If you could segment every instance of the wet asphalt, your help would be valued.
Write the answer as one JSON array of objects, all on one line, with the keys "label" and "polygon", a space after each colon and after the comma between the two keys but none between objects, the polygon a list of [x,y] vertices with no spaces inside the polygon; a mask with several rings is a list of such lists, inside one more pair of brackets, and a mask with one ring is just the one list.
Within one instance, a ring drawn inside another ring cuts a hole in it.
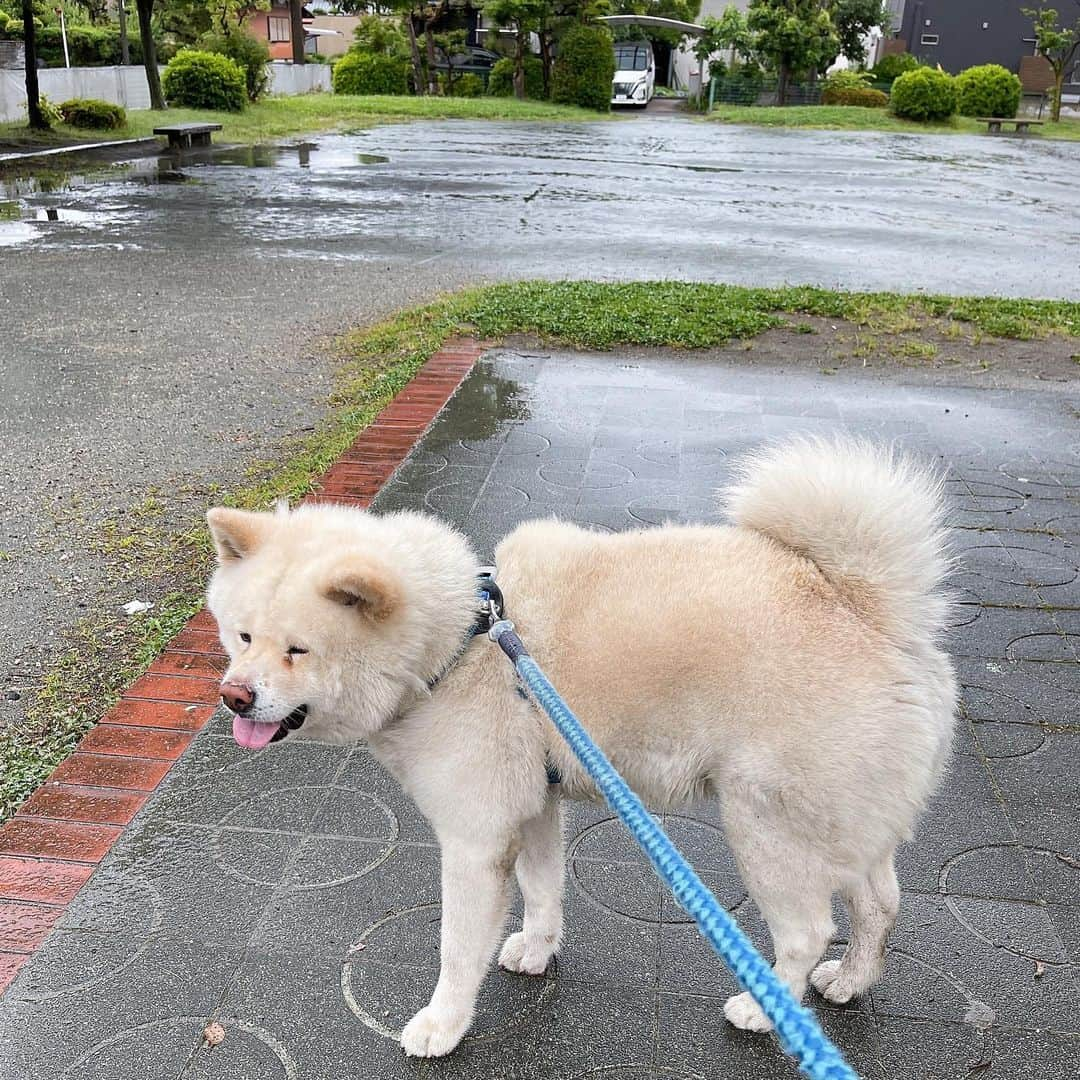
[{"label": "wet asphalt", "polygon": [[478,281],[519,277],[670,278],[762,284],[797,282],[857,288],[1077,297],[1080,228],[1073,204],[1080,145],[1029,140],[763,130],[648,116],[614,123],[543,125],[449,122],[391,126],[262,148],[140,160],[126,167],[0,183],[0,442],[6,473],[0,507],[0,722],[17,718],[67,630],[94,603],[156,598],[116,593],[98,542],[103,528],[151,495],[165,506],[156,519],[164,528],[191,524],[218,487],[236,486],[247,468],[317,421],[335,366],[324,346],[333,334],[447,289]]}]

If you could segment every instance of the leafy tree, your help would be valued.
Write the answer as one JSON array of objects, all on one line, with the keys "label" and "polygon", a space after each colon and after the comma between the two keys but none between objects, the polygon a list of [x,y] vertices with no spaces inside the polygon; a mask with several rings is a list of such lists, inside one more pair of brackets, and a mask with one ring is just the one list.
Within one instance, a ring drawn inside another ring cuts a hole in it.
[{"label": "leafy tree", "polygon": [[499,26],[513,29],[515,42],[514,55],[514,90],[516,99],[525,100],[526,94],[525,59],[528,52],[529,35],[534,32],[538,33],[549,7],[547,0],[485,0],[483,10],[486,16]]},{"label": "leafy tree", "polygon": [[387,6],[395,13],[399,15],[406,33],[413,73],[413,84],[416,94],[422,95],[431,87],[426,77],[417,37],[417,23],[423,24],[426,7],[422,0],[387,0]]},{"label": "leafy tree", "polygon": [[748,58],[751,51],[752,41],[747,24],[746,16],[733,4],[728,4],[719,18],[707,16],[704,21],[705,32],[697,39],[694,49],[695,56],[703,63],[716,53],[733,51],[743,58]]},{"label": "leafy tree", "polygon": [[408,55],[408,47],[403,30],[387,19],[376,15],[367,14],[360,18],[354,30],[354,43],[352,47],[362,52],[390,55]]},{"label": "leafy tree", "polygon": [[36,32],[32,0],[22,0],[22,14],[24,38],[25,75],[29,127],[34,130],[48,130],[50,126],[41,108],[37,68]]},{"label": "leafy tree", "polygon": [[[841,53],[854,65],[861,66],[866,60],[865,36],[875,27],[888,27],[891,17],[884,0],[831,0],[828,9],[835,25]],[[830,64],[835,60],[835,56],[828,60]]]},{"label": "leafy tree", "polygon": [[467,31],[460,29],[439,33],[434,36],[434,41],[437,52],[442,55],[446,68],[446,77],[445,84],[447,94],[453,96],[455,84],[458,77],[455,67],[455,60],[464,53],[466,47]]},{"label": "leafy tree", "polygon": [[1036,53],[1044,57],[1050,65],[1054,78],[1051,118],[1054,122],[1060,121],[1062,91],[1066,73],[1080,49],[1080,18],[1070,29],[1058,24],[1059,14],[1055,8],[1024,9],[1022,13],[1033,20],[1036,42]]},{"label": "leafy tree", "polygon": [[821,0],[752,0],[747,15],[747,25],[752,38],[754,52],[766,60],[776,70],[778,79],[778,104],[784,104],[792,75],[819,71],[839,53],[839,37],[829,12],[822,5]]}]

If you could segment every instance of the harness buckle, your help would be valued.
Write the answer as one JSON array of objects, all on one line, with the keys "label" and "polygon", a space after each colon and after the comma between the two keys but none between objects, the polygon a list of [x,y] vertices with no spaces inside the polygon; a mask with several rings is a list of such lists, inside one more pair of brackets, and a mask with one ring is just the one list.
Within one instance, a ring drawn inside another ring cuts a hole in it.
[{"label": "harness buckle", "polygon": [[488,630],[503,618],[505,605],[503,594],[494,579],[496,571],[496,567],[481,567],[478,574],[479,615],[487,622],[487,626],[482,629]]}]

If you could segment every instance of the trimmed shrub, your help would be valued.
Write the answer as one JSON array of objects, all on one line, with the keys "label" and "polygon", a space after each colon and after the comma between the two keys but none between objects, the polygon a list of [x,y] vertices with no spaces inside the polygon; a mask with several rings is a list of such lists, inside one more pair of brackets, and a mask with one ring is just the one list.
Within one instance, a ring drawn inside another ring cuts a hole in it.
[{"label": "trimmed shrub", "polygon": [[[734,68],[726,74],[715,80],[714,101],[717,103],[750,106],[756,104],[765,82],[764,71],[754,63],[745,63]],[[713,70],[712,64],[709,71]]]},{"label": "trimmed shrub", "polygon": [[[475,98],[483,96],[485,91],[483,79],[477,73],[467,72],[458,76],[454,79],[451,96],[467,98]],[[528,89],[528,78],[526,84]]]},{"label": "trimmed shrub", "polygon": [[72,99],[62,103],[58,106],[65,123],[77,128],[103,130],[119,129],[125,127],[127,122],[126,111],[122,106],[97,99]]},{"label": "trimmed shrub", "polygon": [[840,90],[863,89],[867,87],[871,77],[869,72],[846,69],[833,72],[825,77],[822,83],[823,93],[833,90]]},{"label": "trimmed shrub", "polygon": [[880,90],[867,87],[855,88],[825,88],[822,93],[821,101],[823,105],[857,106],[875,108],[886,108],[889,102],[889,96]]},{"label": "trimmed shrub", "polygon": [[610,104],[615,63],[612,36],[606,28],[586,25],[575,25],[559,41],[559,54],[554,66],[552,81],[552,99],[555,103],[574,105],[606,112],[610,110]]},{"label": "trimmed shrub", "polygon": [[906,52],[883,57],[870,72],[873,82],[889,82],[906,73],[924,66],[920,59]]},{"label": "trimmed shrub", "polygon": [[244,70],[247,97],[249,101],[255,102],[265,93],[269,84],[269,73],[267,68],[270,58],[268,44],[241,30],[231,30],[224,33],[207,33],[199,41],[199,47],[207,51],[224,55],[235,61]]},{"label": "trimmed shrub", "polygon": [[402,57],[351,50],[338,60],[333,68],[332,81],[334,93],[349,95],[407,95],[409,91],[409,61]]},{"label": "trimmed shrub", "polygon": [[968,68],[957,75],[954,80],[957,98],[957,111],[963,116],[1010,118],[1015,117],[1019,105],[1022,89],[1021,79],[998,64],[987,64]]},{"label": "trimmed shrub", "polygon": [[169,105],[219,111],[242,111],[247,97],[245,72],[235,61],[218,53],[188,49],[183,49],[166,66],[162,80],[163,91]]},{"label": "trimmed shrub", "polygon": [[[494,64],[489,74],[487,89],[488,95],[507,97],[514,96],[513,78],[515,65],[513,58],[502,58]],[[525,56],[524,61],[525,83],[526,98],[541,100],[544,98],[543,62],[535,56]]]},{"label": "trimmed shrub", "polygon": [[941,71],[924,67],[900,75],[893,84],[890,98],[892,110],[897,116],[920,121],[941,120],[950,117],[956,110],[956,93],[953,77]]}]

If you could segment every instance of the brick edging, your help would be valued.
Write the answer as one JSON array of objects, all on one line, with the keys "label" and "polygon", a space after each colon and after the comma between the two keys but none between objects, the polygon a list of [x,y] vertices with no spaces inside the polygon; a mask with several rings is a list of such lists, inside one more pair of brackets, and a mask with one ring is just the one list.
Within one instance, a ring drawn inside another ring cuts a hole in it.
[{"label": "brick edging", "polygon": [[[219,680],[226,659],[212,616],[205,609],[192,617],[149,667],[9,821],[0,828],[0,996],[35,951],[132,819],[216,710]],[[443,345],[318,481],[315,492],[304,500],[366,507],[403,461],[488,346],[470,339],[454,338]]]}]

